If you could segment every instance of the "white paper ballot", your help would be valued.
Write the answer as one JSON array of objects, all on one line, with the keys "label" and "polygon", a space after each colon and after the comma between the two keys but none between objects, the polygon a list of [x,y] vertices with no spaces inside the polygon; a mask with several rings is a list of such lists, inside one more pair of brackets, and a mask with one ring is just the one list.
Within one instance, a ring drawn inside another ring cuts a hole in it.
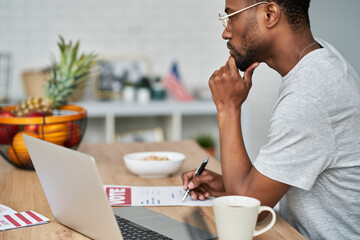
[{"label": "white paper ballot", "polygon": [[104,187],[109,200],[110,205],[115,206],[212,206],[213,197],[203,201],[199,200],[192,200],[189,195],[183,203],[182,198],[185,192],[182,186],[150,186],[152,187],[144,186],[129,186],[109,185],[105,185]]},{"label": "white paper ballot", "polygon": [[48,223],[50,220],[42,215],[33,211],[17,212],[9,207],[8,207],[4,205],[0,204],[0,231],[1,231],[18,228],[31,226]]},{"label": "white paper ballot", "polygon": [[16,211],[7,206],[0,204],[0,216],[3,215],[15,213],[17,213]]}]

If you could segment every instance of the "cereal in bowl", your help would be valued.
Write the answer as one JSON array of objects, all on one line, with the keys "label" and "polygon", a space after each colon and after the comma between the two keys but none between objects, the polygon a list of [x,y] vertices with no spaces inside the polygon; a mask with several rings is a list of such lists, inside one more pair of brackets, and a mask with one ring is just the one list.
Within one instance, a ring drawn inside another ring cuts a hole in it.
[{"label": "cereal in bowl", "polygon": [[143,158],[139,159],[141,160],[146,161],[165,161],[169,160],[169,158],[165,156],[158,156],[154,155],[151,155],[147,156]]}]

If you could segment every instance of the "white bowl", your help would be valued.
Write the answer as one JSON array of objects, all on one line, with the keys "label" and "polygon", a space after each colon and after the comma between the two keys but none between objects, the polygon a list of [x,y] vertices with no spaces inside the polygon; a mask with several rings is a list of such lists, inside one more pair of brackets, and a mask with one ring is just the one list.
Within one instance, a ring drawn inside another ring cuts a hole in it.
[{"label": "white bowl", "polygon": [[[175,152],[151,151],[153,152],[139,152],[127,154],[124,157],[124,162],[127,167],[131,172],[144,178],[157,178],[166,177],[174,173],[180,168],[183,163],[185,159],[185,155],[181,153]],[[167,160],[161,160],[163,161],[155,160],[141,160],[144,158],[149,156],[166,157],[169,159]]]}]

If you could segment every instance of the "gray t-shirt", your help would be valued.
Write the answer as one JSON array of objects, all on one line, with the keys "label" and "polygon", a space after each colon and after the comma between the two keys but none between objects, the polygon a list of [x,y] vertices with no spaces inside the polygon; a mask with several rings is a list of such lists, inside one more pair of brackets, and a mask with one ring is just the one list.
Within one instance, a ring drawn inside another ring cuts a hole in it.
[{"label": "gray t-shirt", "polygon": [[280,202],[280,215],[308,239],[360,239],[360,81],[359,77],[351,66],[334,47],[322,40],[316,40],[324,47],[307,54],[283,79],[279,97],[274,108],[267,144],[263,146],[254,164],[255,168],[264,175],[272,179],[291,185],[289,190]]}]

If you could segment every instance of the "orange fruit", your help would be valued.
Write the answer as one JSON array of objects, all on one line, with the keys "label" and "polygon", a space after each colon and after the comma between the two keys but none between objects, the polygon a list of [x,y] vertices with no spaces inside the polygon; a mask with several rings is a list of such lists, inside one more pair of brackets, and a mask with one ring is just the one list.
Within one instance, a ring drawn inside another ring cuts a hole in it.
[{"label": "orange fruit", "polygon": [[63,145],[66,139],[67,139],[68,131],[67,125],[65,123],[61,123],[59,124],[54,124],[40,125],[38,129],[38,133],[40,137],[44,140],[55,144],[62,145]]},{"label": "orange fruit", "polygon": [[12,162],[13,163],[18,166],[22,166],[22,164],[18,159],[16,155],[12,146],[9,146],[8,153],[9,157]]},{"label": "orange fruit", "polygon": [[25,166],[31,163],[31,160],[28,152],[24,142],[22,134],[28,135],[33,137],[38,138],[37,134],[33,132],[22,131],[22,132],[17,133],[14,137],[12,142],[12,146],[9,147],[9,157],[10,159],[15,165],[20,166]]}]

